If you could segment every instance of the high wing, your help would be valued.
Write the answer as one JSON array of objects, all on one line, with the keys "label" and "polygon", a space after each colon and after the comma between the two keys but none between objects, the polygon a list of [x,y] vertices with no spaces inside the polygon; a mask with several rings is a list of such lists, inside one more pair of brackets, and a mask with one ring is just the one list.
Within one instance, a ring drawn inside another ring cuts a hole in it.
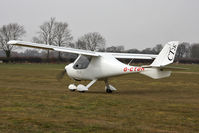
[{"label": "high wing", "polygon": [[37,48],[49,50],[53,50],[61,52],[66,52],[70,53],[79,54],[91,56],[100,56],[97,52],[85,50],[83,50],[71,48],[62,47],[50,45],[42,44],[28,42],[22,41],[12,40],[8,42],[9,45],[13,45],[20,46],[28,47]]},{"label": "high wing", "polygon": [[[97,52],[86,50],[77,49],[71,48],[62,47],[50,45],[34,43],[22,41],[14,40],[12,40],[7,43],[10,45],[22,46],[26,47],[37,48],[49,50],[53,50],[61,52],[66,52],[70,53],[86,55],[91,56],[99,56],[103,53],[101,52]],[[123,53],[105,53],[113,56],[116,58],[127,59],[153,59],[157,57],[157,55],[149,54],[139,54]]]},{"label": "high wing", "polygon": [[124,59],[153,59],[157,57],[157,55],[151,54],[138,54],[124,53],[109,53],[107,54],[112,54],[115,58]]}]

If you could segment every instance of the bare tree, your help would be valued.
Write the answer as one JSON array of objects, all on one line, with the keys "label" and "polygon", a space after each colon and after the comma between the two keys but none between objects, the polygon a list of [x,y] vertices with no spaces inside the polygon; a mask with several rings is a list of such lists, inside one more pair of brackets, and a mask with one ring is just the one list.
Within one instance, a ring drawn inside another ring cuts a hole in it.
[{"label": "bare tree", "polygon": [[68,47],[75,48],[75,43],[71,42],[67,45],[70,46]]},{"label": "bare tree", "polygon": [[142,53],[137,49],[130,49],[125,51],[128,53]]},{"label": "bare tree", "polygon": [[[70,44],[73,38],[70,33],[70,30],[68,28],[68,24],[66,23],[60,22],[56,22],[55,18],[51,18],[48,22],[44,22],[40,27],[39,36],[37,37],[33,37],[33,41],[37,43],[41,43],[49,45],[66,46]],[[49,58],[49,49],[47,52],[47,58]],[[61,59],[61,54],[59,51],[59,59]]]},{"label": "bare tree", "polygon": [[124,46],[122,45],[118,46],[117,47],[117,52],[123,52],[124,50]]},{"label": "bare tree", "polygon": [[[70,35],[70,30],[68,29],[68,25],[67,23],[57,22],[55,23],[54,34],[55,36],[54,41],[54,45],[61,46],[68,46],[70,45],[73,38],[71,34]],[[61,59],[61,54],[59,51],[59,59]]]},{"label": "bare tree", "polygon": [[16,23],[11,23],[7,25],[3,25],[0,29],[0,47],[5,53],[7,58],[9,58],[11,55],[11,51],[13,50],[13,46],[7,44],[8,41],[11,40],[17,40],[21,38],[25,33],[26,32],[23,26],[20,25]]},{"label": "bare tree", "polygon": [[33,37],[32,40],[33,42],[43,44],[47,44],[39,37]]},{"label": "bare tree", "polygon": [[120,45],[121,46],[113,46],[106,48],[106,51],[109,52],[120,52],[124,51],[124,46]]},{"label": "bare tree", "polygon": [[40,55],[40,54],[37,50],[33,49],[34,50],[28,49],[26,49],[24,53],[23,53],[25,57],[39,57]]},{"label": "bare tree", "polygon": [[112,47],[108,47],[106,48],[106,52],[116,52],[116,48],[117,50],[116,46],[110,46]]},{"label": "bare tree", "polygon": [[179,45],[177,49],[176,56],[177,58],[181,58],[190,57],[191,53],[189,52],[191,52],[191,48],[189,43],[185,42],[184,42],[180,44]]},{"label": "bare tree", "polygon": [[86,42],[82,41],[84,40],[78,39],[76,43],[74,44],[76,44],[76,48],[86,50],[87,49],[86,44]]},{"label": "bare tree", "polygon": [[141,53],[146,54],[153,54],[153,52],[151,48],[146,48],[142,50]]},{"label": "bare tree", "polygon": [[[43,23],[40,27],[40,31],[37,33],[39,34],[38,37],[33,37],[33,41],[37,43],[41,43],[49,45],[53,45],[55,38],[54,27],[55,29],[55,18],[50,18],[50,20],[46,22]],[[47,52],[47,58],[49,58],[49,49]]]},{"label": "bare tree", "polygon": [[100,33],[96,32],[91,32],[93,33],[88,33],[83,36],[80,38],[79,38],[77,42],[78,42],[78,46],[79,44],[86,45],[86,49],[89,50],[93,51],[105,48],[105,40]]},{"label": "bare tree", "polygon": [[159,54],[159,53],[163,48],[164,47],[160,44],[157,44],[152,50],[154,55],[155,54]]},{"label": "bare tree", "polygon": [[191,57],[194,58],[199,58],[199,44],[193,44],[191,47]]}]

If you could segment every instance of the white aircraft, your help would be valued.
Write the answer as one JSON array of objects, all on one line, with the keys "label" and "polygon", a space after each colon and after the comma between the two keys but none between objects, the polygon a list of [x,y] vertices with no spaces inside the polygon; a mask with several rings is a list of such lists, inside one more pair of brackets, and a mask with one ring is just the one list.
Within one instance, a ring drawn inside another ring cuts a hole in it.
[{"label": "white aircraft", "polygon": [[[72,63],[65,66],[65,71],[69,77],[75,80],[92,80],[89,84],[85,86],[81,84],[77,85],[71,84],[67,87],[72,91],[76,90],[82,92],[88,91],[88,88],[92,86],[97,80],[103,80],[105,83],[105,89],[107,93],[111,93],[111,92],[116,90],[116,88],[109,84],[108,79],[110,77],[132,73],[138,73],[143,74],[150,77],[154,79],[158,79],[170,76],[172,67],[164,67],[167,65],[173,63],[179,42],[177,41],[168,42],[159,54],[159,55],[145,54],[141,54],[119,53],[96,52],[93,51],[83,50],[71,48],[61,47],[50,45],[41,44],[33,43],[22,41],[13,40],[8,42],[9,45],[13,45],[29,47],[58,51],[61,52],[65,52],[77,54],[79,55],[77,59]],[[124,64],[115,58],[132,59],[154,59],[151,65],[145,66],[131,66],[128,64]]]}]

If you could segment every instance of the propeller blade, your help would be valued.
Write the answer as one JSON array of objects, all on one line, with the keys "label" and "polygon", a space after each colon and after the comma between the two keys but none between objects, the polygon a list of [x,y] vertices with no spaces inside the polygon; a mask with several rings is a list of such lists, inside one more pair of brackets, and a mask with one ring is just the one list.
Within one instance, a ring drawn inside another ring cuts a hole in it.
[{"label": "propeller blade", "polygon": [[58,80],[64,79],[63,78],[66,72],[66,70],[61,71],[60,73],[58,73],[56,77],[57,77],[57,81]]}]

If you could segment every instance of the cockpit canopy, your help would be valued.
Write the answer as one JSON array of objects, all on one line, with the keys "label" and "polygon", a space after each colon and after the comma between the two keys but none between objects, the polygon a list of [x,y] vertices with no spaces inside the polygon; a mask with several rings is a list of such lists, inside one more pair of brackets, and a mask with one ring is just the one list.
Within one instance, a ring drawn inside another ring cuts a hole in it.
[{"label": "cockpit canopy", "polygon": [[73,66],[74,69],[86,69],[88,66],[90,62],[92,57],[90,56],[80,55],[76,60],[74,65]]}]

